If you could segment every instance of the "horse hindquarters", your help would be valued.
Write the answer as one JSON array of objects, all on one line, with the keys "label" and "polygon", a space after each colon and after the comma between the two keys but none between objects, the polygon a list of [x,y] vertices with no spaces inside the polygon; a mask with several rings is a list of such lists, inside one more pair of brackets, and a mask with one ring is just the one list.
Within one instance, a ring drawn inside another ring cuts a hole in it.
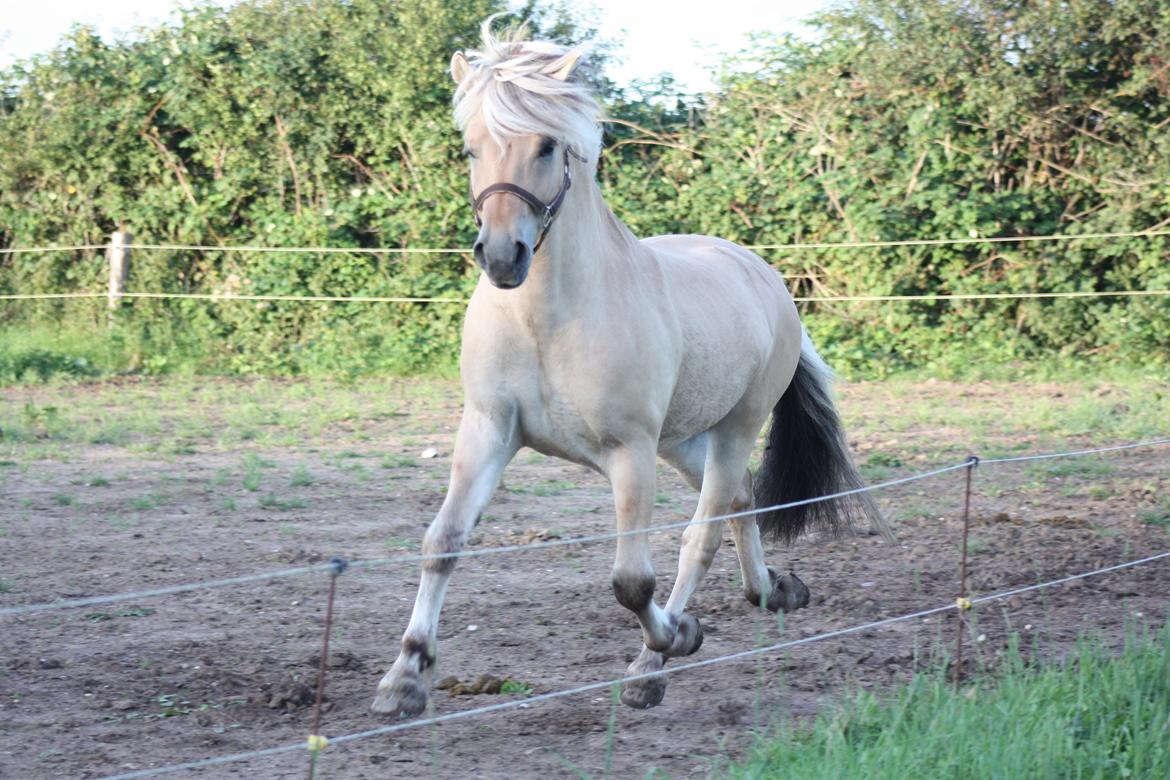
[{"label": "horse hindquarters", "polygon": [[[861,488],[863,482],[852,461],[840,420],[831,397],[831,375],[805,334],[795,375],[774,409],[764,454],[754,482],[755,507],[770,507]],[[853,517],[862,517],[887,537],[891,535],[878,508],[867,492],[759,513],[756,518],[762,534],[789,543],[812,525],[838,533],[849,526]]]}]

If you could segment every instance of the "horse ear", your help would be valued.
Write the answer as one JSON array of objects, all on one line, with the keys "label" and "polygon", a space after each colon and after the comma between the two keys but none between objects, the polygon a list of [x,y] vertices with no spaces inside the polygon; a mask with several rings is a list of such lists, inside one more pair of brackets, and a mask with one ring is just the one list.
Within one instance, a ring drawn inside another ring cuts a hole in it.
[{"label": "horse ear", "polygon": [[583,53],[582,49],[578,47],[565,55],[563,64],[554,71],[547,74],[556,79],[564,81],[569,77],[574,69]]},{"label": "horse ear", "polygon": [[452,77],[457,86],[460,84],[468,74],[470,70],[470,66],[465,56],[462,51],[456,51],[453,55],[451,60],[450,69]]}]

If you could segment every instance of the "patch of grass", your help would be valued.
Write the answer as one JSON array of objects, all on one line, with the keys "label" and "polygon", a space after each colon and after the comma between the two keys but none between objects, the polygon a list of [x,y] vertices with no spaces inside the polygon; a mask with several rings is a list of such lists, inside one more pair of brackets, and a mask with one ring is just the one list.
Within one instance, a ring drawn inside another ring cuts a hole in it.
[{"label": "patch of grass", "polygon": [[272,461],[266,459],[259,456],[254,453],[250,453],[244,456],[244,465],[245,469],[269,469],[274,468],[276,464]]},{"label": "patch of grass", "polygon": [[268,493],[259,500],[259,506],[266,509],[274,509],[284,511],[307,508],[307,504],[304,500],[295,498],[281,499],[273,493]]},{"label": "patch of grass", "polygon": [[387,455],[381,460],[380,465],[382,469],[410,468],[414,468],[418,466],[417,460],[413,457],[401,455]]},{"label": "patch of grass", "polygon": [[550,497],[560,495],[568,490],[574,489],[577,486],[572,482],[561,480],[547,480],[531,486],[521,486],[509,488],[512,492],[529,494],[541,497]]},{"label": "patch of grass", "polygon": [[1170,528],[1170,499],[1164,499],[1160,505],[1150,509],[1142,511],[1139,516],[1143,523]]},{"label": "patch of grass", "polygon": [[119,617],[126,618],[145,617],[154,614],[155,609],[151,608],[140,608],[135,607],[123,609],[117,612],[93,612],[85,614],[85,618],[91,622],[107,622]]},{"label": "patch of grass", "polygon": [[134,524],[130,519],[118,514],[109,514],[105,516],[105,520],[111,525],[119,530],[127,530]]},{"label": "patch of grass", "polygon": [[866,480],[871,482],[885,480],[892,476],[895,469],[903,465],[903,461],[899,458],[887,453],[877,452],[871,454],[864,463],[859,466],[859,471]]},{"label": "patch of grass", "polygon": [[290,479],[290,485],[300,487],[311,486],[316,480],[304,465],[296,467]]},{"label": "patch of grass", "polygon": [[822,778],[1009,777],[1050,778],[1081,777],[1142,778],[1170,777],[1170,624],[1154,637],[1129,638],[1123,655],[1119,659],[1084,641],[1076,654],[1063,663],[1029,667],[1013,649],[1008,652],[1002,677],[971,682],[958,694],[944,672],[918,674],[892,696],[884,699],[860,692],[840,708],[820,715],[811,730],[783,725],[757,746],[747,761],[713,775],[724,778],[800,777],[815,780]]},{"label": "patch of grass", "polygon": [[520,695],[527,696],[532,694],[533,690],[532,686],[524,682],[508,679],[502,683],[500,690],[500,694],[515,695]]},{"label": "patch of grass", "polygon": [[141,496],[130,499],[129,504],[130,508],[137,511],[148,511],[154,509],[159,505],[160,501],[159,497],[155,494],[151,494],[146,496]]},{"label": "patch of grass", "polygon": [[896,468],[903,465],[903,461],[897,456],[887,453],[878,452],[870,455],[867,459],[866,464],[871,466],[875,466],[891,468]]},{"label": "patch of grass", "polygon": [[910,501],[900,503],[894,514],[895,518],[899,520],[910,520],[920,518],[928,518],[935,514],[935,508],[931,505],[921,501],[910,500]]},{"label": "patch of grass", "polygon": [[53,502],[59,506],[69,506],[74,504],[75,500],[73,496],[62,493],[58,493],[53,496]]},{"label": "patch of grass", "polygon": [[1116,491],[1113,486],[1106,484],[1094,484],[1089,486],[1087,493],[1090,498],[1101,500],[1116,495]]},{"label": "patch of grass", "polygon": [[1042,461],[1030,465],[1027,470],[1028,474],[1037,478],[1074,478],[1078,477],[1089,478],[1097,478],[1111,475],[1116,470],[1114,466],[1098,458],[1076,458],[1046,462]]},{"label": "patch of grass", "polygon": [[386,540],[385,545],[387,548],[397,550],[407,550],[412,551],[420,549],[420,541],[415,538],[396,536],[392,536]]},{"label": "patch of grass", "polygon": [[258,491],[262,481],[262,474],[260,460],[257,456],[253,455],[245,456],[244,463],[244,474],[242,482],[243,487],[250,492],[254,492]]},{"label": "patch of grass", "polygon": [[[973,536],[969,536],[967,545],[968,553],[972,555],[983,552],[989,549],[990,545],[987,541],[981,538]],[[959,548],[961,551],[961,544]]]}]

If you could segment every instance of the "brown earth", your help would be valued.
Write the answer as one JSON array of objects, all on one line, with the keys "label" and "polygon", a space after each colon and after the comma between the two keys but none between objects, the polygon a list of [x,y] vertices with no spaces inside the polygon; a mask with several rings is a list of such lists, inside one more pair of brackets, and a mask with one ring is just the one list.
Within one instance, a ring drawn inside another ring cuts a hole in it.
[{"label": "brown earth", "polygon": [[[288,568],[341,555],[356,561],[411,554],[442,498],[458,409],[454,399],[429,410],[333,424],[296,442],[223,445],[197,439],[168,454],[117,444],[77,444],[46,458],[14,446],[0,471],[0,607],[90,596]],[[317,573],[178,595],[0,618],[0,776],[7,778],[95,777],[303,741],[310,730],[328,577]],[[317,775],[334,779],[415,776],[488,778],[698,776],[744,755],[759,732],[784,720],[808,718],[855,686],[881,690],[952,651],[957,618],[950,611],[671,676],[665,702],[652,711],[627,710],[602,691],[329,747]],[[609,583],[612,541],[468,559],[460,563],[443,609],[437,679],[450,678],[432,695],[435,715],[619,677],[637,649],[637,622],[615,603]],[[773,566],[795,569],[813,591],[812,605],[780,622],[743,601],[730,535],[690,609],[704,624],[706,639],[695,660],[953,603],[957,588],[964,473],[955,472],[878,493],[896,533],[895,545],[868,534],[836,540],[810,536],[768,554]],[[1164,511],[1170,447],[1116,453],[1082,462],[981,466],[975,473],[969,590],[981,595],[1170,550]],[[1014,633],[1026,652],[1060,656],[1086,631],[1116,645],[1129,625],[1159,625],[1166,619],[1170,564],[1163,561],[978,606],[966,646],[966,672],[993,666]],[[384,724],[368,710],[376,682],[392,661],[413,600],[418,564],[351,567],[339,580],[322,731],[332,737]],[[990,443],[979,423],[883,425],[919,400],[985,410],[988,426],[1006,401],[1004,387],[933,383],[906,400],[879,384],[846,387],[841,401],[870,478],[898,477],[962,461],[962,454]],[[611,531],[611,502],[605,482],[585,469],[525,451],[514,462],[472,540],[472,549]],[[218,766],[181,776],[294,778],[307,775],[307,754],[297,752]],[[680,520],[694,507],[695,495],[665,467],[661,472],[656,523]],[[670,590],[680,533],[654,536],[660,600]],[[1008,432],[993,441],[1003,451],[1056,443]],[[25,405],[37,390],[5,390],[4,404]],[[1034,385],[1016,391],[1062,396],[1063,388]],[[1068,450],[1095,441],[1091,436],[1062,441]]]}]

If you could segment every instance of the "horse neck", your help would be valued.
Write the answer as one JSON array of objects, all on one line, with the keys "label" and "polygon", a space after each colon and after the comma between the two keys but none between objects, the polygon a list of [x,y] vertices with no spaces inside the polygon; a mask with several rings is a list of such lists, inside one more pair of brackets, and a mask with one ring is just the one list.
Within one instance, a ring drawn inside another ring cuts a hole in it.
[{"label": "horse neck", "polygon": [[604,201],[591,171],[580,173],[576,178],[557,219],[548,230],[545,240],[534,258],[528,280],[520,287],[518,301],[529,321],[555,327],[566,320],[579,317],[601,304],[608,282],[636,250],[637,242]]}]

